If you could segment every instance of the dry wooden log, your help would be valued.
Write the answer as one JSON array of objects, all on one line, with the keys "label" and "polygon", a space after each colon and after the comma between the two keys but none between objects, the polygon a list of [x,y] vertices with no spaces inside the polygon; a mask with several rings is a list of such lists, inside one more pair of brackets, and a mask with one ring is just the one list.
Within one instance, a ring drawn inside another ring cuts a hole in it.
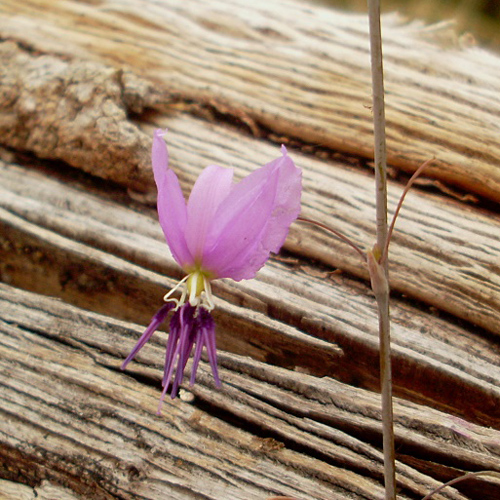
[{"label": "dry wooden log", "polygon": [[[2,460],[13,460],[12,479],[17,479],[15,465],[23,461],[30,463],[29,484],[45,479],[56,481],[80,494],[99,485],[96,498],[134,498],[134,494],[149,498],[191,498],[194,491],[208,498],[261,498],[267,494],[286,494],[305,499],[381,498],[382,454],[372,443],[380,443],[379,398],[375,394],[325,378],[321,379],[228,354],[221,354],[223,389],[214,389],[209,367],[202,363],[197,384],[192,390],[193,396],[166,402],[162,417],[154,416],[161,373],[157,364],[164,348],[156,342],[143,352],[140,363],[133,372],[121,373],[117,371],[125,350],[124,340],[141,332],[137,326],[80,310],[65,303],[1,285],[0,302],[3,319],[0,325],[2,396]],[[398,449],[403,461],[398,464],[400,498],[418,498],[437,482],[403,463],[408,451],[418,464],[417,469],[434,466],[440,478],[463,468],[500,468],[500,433],[402,400],[396,404]],[[465,498],[451,489],[435,498]],[[498,491],[481,484],[486,498]],[[44,467],[35,465],[43,457]]]},{"label": "dry wooden log", "polygon": [[[169,93],[172,99],[209,106],[219,114],[244,123],[255,133],[266,134],[266,130],[336,150],[371,157],[372,148],[368,26],[365,16],[342,13],[291,0],[269,1],[219,0],[206,1],[100,0],[95,2],[36,0],[4,0],[0,6],[0,36],[17,41],[32,51],[106,63],[118,68],[125,66],[154,84],[159,93]],[[467,190],[500,201],[499,140],[498,130],[500,67],[500,58],[475,47],[464,46],[449,26],[427,27],[392,16],[385,17],[383,25],[390,163],[411,171],[427,158],[436,158],[430,174]]]},{"label": "dry wooden log", "polygon": [[[489,214],[473,212],[457,203],[414,192],[410,196],[402,213],[391,254],[391,283],[396,290],[428,302],[433,306],[478,324],[495,334],[499,332],[498,275],[497,268],[500,248],[498,237],[500,229],[495,217]],[[304,213],[327,223],[368,247],[373,240],[371,223],[373,211],[372,202],[368,201],[372,188],[370,179],[359,173],[348,171],[338,166],[300,158],[298,162],[304,169]],[[219,163],[231,163],[241,175],[252,168],[252,163],[264,162],[275,154],[275,149],[254,140],[245,140],[223,128],[215,128],[209,132],[203,122],[183,117],[169,120],[173,167],[180,172],[184,187],[190,185],[203,166],[219,156]],[[366,271],[358,256],[340,243],[307,227],[296,227],[289,241],[289,247],[303,255],[313,257],[366,278]],[[26,198],[40,198],[41,190],[30,193],[27,185]],[[13,179],[10,183],[16,191],[22,188],[23,184]],[[242,157],[245,151],[253,151],[252,162]],[[394,204],[399,193],[393,194],[390,201]],[[5,187],[9,183],[8,174],[3,181]],[[189,131],[193,132],[193,139],[187,136]],[[133,222],[127,226],[133,230]],[[243,145],[242,152],[236,150]]]},{"label": "dry wooden log", "polygon": [[[494,215],[482,212],[473,212],[457,203],[433,196],[412,194],[408,200],[400,220],[391,252],[391,281],[394,289],[429,303],[454,315],[477,324],[497,335],[500,317],[498,260],[500,248],[499,240],[500,228]],[[372,190],[371,179],[358,173],[347,171],[339,165],[326,165],[301,158],[299,162],[305,171],[304,213],[313,218],[323,221],[359,242],[361,246],[368,247],[373,240],[371,221],[373,217],[373,205],[369,198]],[[276,153],[275,149],[254,140],[245,140],[223,128],[207,131],[204,123],[187,118],[168,119],[173,156],[172,162],[180,171],[185,186],[190,185],[202,166],[218,157],[220,163],[229,163],[240,168],[237,173],[248,172],[254,163],[264,162]],[[366,279],[366,270],[363,262],[342,243],[304,226],[293,232],[288,247],[301,254],[321,260],[330,265],[344,269]],[[244,159],[238,149],[253,151],[252,162]],[[391,205],[395,204],[401,190],[394,193],[391,188]],[[190,130],[195,136],[190,139],[185,136]]]},{"label": "dry wooden log", "polygon": [[[146,135],[125,119],[124,104],[115,102],[121,95],[116,70],[95,64],[81,68],[78,64],[59,66],[56,59],[45,56],[40,60],[19,52],[11,42],[3,50],[6,72],[4,87],[14,93],[17,88],[22,89],[21,95],[8,98],[14,105],[5,109],[2,130],[5,143],[11,146],[32,150],[44,157],[53,157],[69,160],[71,164],[106,178],[110,178],[136,189],[148,190],[152,184],[152,176],[144,172],[145,154],[150,142]],[[408,201],[404,209],[408,215],[401,220],[392,250],[391,278],[395,289],[478,325],[496,334],[500,318],[499,226],[495,216],[476,212],[470,213],[468,208],[442,198],[420,196]],[[368,248],[373,240],[372,230],[373,206],[371,200],[372,180],[361,174],[346,172],[342,165],[328,165],[300,160],[306,171],[306,192],[304,198],[304,213],[333,227]],[[191,181],[207,161],[208,150],[212,150],[211,161],[246,167],[249,163],[240,152],[253,151],[252,164],[263,162],[276,154],[272,149],[261,143],[223,129],[208,131],[205,124],[189,119],[169,119],[157,120],[171,129],[170,141],[175,150],[172,164],[182,166],[186,181]],[[319,236],[309,229],[305,229],[291,240],[290,245],[295,251],[348,271],[366,279],[365,264],[341,243],[332,242],[330,237]],[[62,80],[70,83],[77,79],[61,108],[72,111],[63,119],[64,111],[49,113],[56,99],[48,100],[44,96]],[[49,72],[49,66],[57,69],[34,93],[20,84],[41,65]],[[76,97],[84,91],[95,96],[83,105]],[[25,108],[38,110],[33,120],[26,120]],[[109,92],[101,85],[111,77],[113,90]],[[117,130],[128,130],[134,139],[124,138]],[[399,195],[399,190],[390,200],[393,207]],[[140,91],[129,90],[128,95],[140,95]],[[125,157],[129,164],[118,168]],[[13,86],[10,74],[18,76]],[[102,137],[102,126],[108,133]],[[104,107],[103,101],[112,103]]]},{"label": "dry wooden log", "polygon": [[[123,317],[139,317],[146,322],[162,291],[174,281],[157,273],[176,275],[175,265],[166,254],[159,228],[153,219],[23,168],[4,164],[2,171],[2,277],[18,285],[60,296],[89,308],[98,309]],[[225,300],[217,300],[219,339],[225,348],[296,369],[322,375],[329,374],[352,383],[377,388],[375,317],[373,303],[365,288],[343,279],[329,282],[310,274],[309,268],[298,261],[294,268],[276,259],[257,280],[240,285],[222,284],[215,289]],[[394,307],[397,392],[415,400],[426,401],[478,422],[498,427],[499,385],[498,353],[496,346],[445,321],[441,321],[400,303]],[[378,424],[358,419],[360,410],[352,407],[352,401],[359,401],[369,415],[377,414],[378,398],[372,395],[370,404],[344,386],[332,388],[332,395],[319,397],[312,388],[319,385],[317,378],[310,382],[307,391],[313,391],[312,401],[337,402],[341,414],[306,404],[302,391],[294,400],[272,390],[280,385],[271,374],[259,366],[265,389],[257,393],[247,385],[242,391],[281,409],[280,421],[289,421],[285,427],[254,409],[252,426],[267,420],[267,426],[305,446],[312,438],[304,436],[316,427],[303,422],[318,414],[320,423],[333,422],[339,430],[372,442],[379,431]],[[419,424],[410,418],[415,408],[410,405],[407,414],[398,410],[401,423],[411,422],[411,427],[432,434],[424,439],[400,438],[401,453],[408,454],[421,471],[430,467],[426,460],[415,456],[414,449],[444,458],[437,477],[447,480],[451,468],[471,469],[471,463],[463,460],[464,448],[461,444],[455,451],[434,438],[452,433],[451,442],[469,435],[472,424],[451,416],[444,420],[447,431],[435,429],[437,419],[427,407]],[[226,396],[208,394],[203,397],[210,405],[242,417],[249,414],[248,408],[240,404],[229,408],[243,398],[229,391]],[[103,346],[93,344],[94,333],[86,326],[72,326],[64,330],[73,332],[66,341],[71,343],[82,331],[86,338],[85,343],[103,352]],[[490,438],[485,456],[474,463],[474,468],[495,467],[496,438]],[[323,456],[347,459],[345,451],[335,453],[328,444],[316,442],[313,448]],[[23,323],[29,330],[44,324],[28,305]],[[162,356],[157,351],[154,361],[148,361],[156,370],[143,372],[140,380],[158,377]],[[345,353],[342,357],[333,346],[303,334],[300,330],[339,342]],[[126,345],[120,340],[118,354],[122,359],[135,341],[131,338]],[[2,316],[7,322],[21,324],[20,320],[8,316],[2,306]],[[286,391],[306,377],[303,373],[285,386]],[[237,386],[238,377],[230,376],[230,387]],[[350,458],[350,467],[358,467],[360,460]],[[463,391],[468,393],[469,405],[463,403]],[[21,302],[9,289],[12,303]],[[242,372],[241,361],[235,372]]]},{"label": "dry wooden log", "polygon": [[69,489],[51,483],[47,481],[43,481],[40,485],[34,488],[18,483],[13,482],[0,479],[0,498],[4,500],[78,500],[82,499],[81,495],[75,496]]},{"label": "dry wooden log", "polygon": [[98,176],[126,184],[138,190],[145,190],[151,183],[148,141],[142,132],[127,120],[126,113],[135,107],[135,111],[142,111],[142,95],[154,96],[150,87],[143,88],[130,78],[128,73],[91,62],[68,62],[53,56],[35,56],[11,42],[0,43],[0,61],[3,71],[1,88],[2,116],[0,130],[5,138],[3,143],[15,148],[32,151],[42,158],[59,159]]},{"label": "dry wooden log", "polygon": [[[372,152],[367,24],[364,16],[341,14],[287,0],[247,4],[241,0],[89,1],[5,0],[0,5],[0,143],[21,153],[4,152],[0,167],[0,280],[42,294],[34,295],[5,286],[0,287],[0,395],[0,476],[15,483],[0,483],[0,495],[58,498],[185,498],[250,499],[283,494],[299,498],[382,498],[376,316],[363,261],[344,245],[311,227],[295,224],[286,247],[288,253],[272,259],[256,280],[237,284],[223,281],[215,285],[218,341],[224,389],[214,390],[206,365],[185,401],[168,402],[163,418],[154,417],[165,337],[161,333],[124,374],[116,371],[142,328],[113,318],[147,324],[166,290],[182,276],[165,245],[154,211],[140,203],[155,201],[149,162],[150,137],[155,126],[168,127],[171,162],[186,193],[203,167],[210,163],[235,167],[238,178],[277,155],[278,148],[262,139],[285,143],[304,172],[303,214],[338,229],[367,249],[373,242],[372,178],[366,169]],[[496,204],[467,205],[466,201],[481,196],[500,201],[498,130],[500,59],[477,48],[463,46],[448,28],[427,28],[389,15],[384,21],[390,160],[393,166],[413,170],[422,160],[437,156],[429,174],[438,179],[439,195],[415,189],[407,199],[391,250],[395,392],[401,398],[396,406],[400,498],[417,499],[438,483],[470,470],[500,469],[500,266],[500,229]],[[476,481],[442,493],[435,498],[499,498],[496,484]],[[390,203],[394,206],[402,188],[396,181],[390,187]],[[466,191],[458,202],[447,197],[453,185]],[[67,164],[104,179],[105,183],[77,174]],[[25,152],[60,162],[42,164]],[[60,296],[65,304],[42,296]],[[331,274],[336,267],[348,274]]]},{"label": "dry wooden log", "polygon": [[[158,306],[163,295],[180,277],[178,267],[167,253],[159,225],[149,216],[78,190],[29,170],[6,164],[0,171],[1,191],[3,248],[1,253],[3,280],[34,291],[58,296],[86,308],[146,323]],[[215,282],[214,290],[218,298],[216,316],[221,347],[265,361],[322,376],[333,375],[341,380],[375,390],[378,386],[377,341],[375,304],[366,287],[345,278],[330,280],[310,274],[307,262],[297,257],[293,266],[276,258],[253,280],[236,284],[230,281]],[[394,329],[394,363],[396,392],[415,401],[427,402],[482,424],[500,428],[500,369],[498,361],[498,343],[399,301],[393,305]],[[344,350],[342,355],[328,342],[335,342]],[[467,404],[462,400],[465,389],[469,395]]]}]

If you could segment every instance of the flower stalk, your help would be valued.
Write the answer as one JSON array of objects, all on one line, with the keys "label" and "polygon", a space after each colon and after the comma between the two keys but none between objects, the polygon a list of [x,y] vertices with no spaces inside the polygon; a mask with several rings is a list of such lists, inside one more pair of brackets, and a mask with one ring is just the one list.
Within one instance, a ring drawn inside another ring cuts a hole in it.
[{"label": "flower stalk", "polygon": [[379,318],[380,364],[384,465],[385,495],[386,500],[396,500],[395,457],[393,417],[390,325],[388,263],[387,255],[382,254],[387,247],[388,239],[387,210],[387,159],[386,148],[383,67],[380,16],[380,0],[368,0],[371,58],[373,105],[374,139],[374,150],[376,193],[376,224],[377,242],[372,252],[368,252],[368,265],[373,290],[377,301]]},{"label": "flower stalk", "polygon": [[500,473],[493,471],[479,471],[467,473],[459,477],[453,479],[447,482],[436,488],[431,492],[425,496],[422,500],[430,500],[432,496],[439,492],[447,487],[452,486],[458,483],[469,479],[476,478],[481,478],[499,481],[500,479]]}]

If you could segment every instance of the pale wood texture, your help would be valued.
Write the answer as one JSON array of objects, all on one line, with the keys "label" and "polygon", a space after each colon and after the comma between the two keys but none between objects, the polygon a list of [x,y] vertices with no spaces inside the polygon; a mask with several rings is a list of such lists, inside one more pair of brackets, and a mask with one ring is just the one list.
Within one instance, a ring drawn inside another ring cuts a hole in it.
[{"label": "pale wood texture", "polygon": [[[32,459],[55,461],[56,456],[68,457],[55,471],[43,472],[42,465],[30,468],[31,482],[47,476],[52,479],[76,469],[81,477],[75,486],[80,493],[97,486],[109,494],[127,497],[134,494],[150,498],[190,498],[197,493],[216,498],[256,498],[264,494],[283,493],[302,498],[379,498],[382,488],[368,476],[381,474],[381,453],[366,443],[380,433],[378,397],[371,392],[355,389],[328,378],[320,379],[300,373],[276,368],[233,355],[223,354],[220,361],[224,390],[214,389],[209,368],[202,366],[192,397],[166,402],[162,417],[157,417],[151,409],[156,406],[157,388],[161,371],[157,367],[164,346],[155,342],[141,355],[141,366],[133,372],[138,380],[116,370],[125,352],[123,339],[140,333],[136,326],[80,310],[61,302],[2,286],[0,290],[4,320],[1,327],[2,377],[4,396],[3,412],[11,432],[4,442],[8,448],[29,450]],[[425,456],[430,453],[441,458],[441,466],[456,467],[455,461],[488,468],[494,467],[500,452],[499,433],[402,400],[397,406],[400,453],[410,449],[419,469],[425,467]],[[437,482],[401,462],[398,468],[402,499],[422,495]],[[490,458],[473,450],[478,446],[491,448]],[[237,423],[237,427],[209,414],[208,410]],[[451,491],[435,498],[465,498]],[[257,437],[245,431],[245,427],[259,429]]]},{"label": "pale wood texture", "polygon": [[[1,380],[0,465],[0,496],[82,498],[264,499],[272,495],[288,495],[299,499],[382,498],[376,314],[363,261],[342,243],[305,224],[294,224],[282,255],[272,258],[254,281],[215,281],[217,331],[223,388],[216,389],[204,364],[197,384],[180,399],[167,403],[161,417],[155,416],[165,337],[161,332],[123,374],[117,369],[166,292],[183,275],[169,254],[156,219],[149,150],[154,127],[167,127],[171,162],[187,195],[197,175],[210,163],[234,167],[238,178],[277,156],[282,141],[304,172],[303,215],[330,225],[368,249],[374,241],[369,60],[366,17],[330,11],[289,0],[247,3],[242,1],[92,1],[4,0],[0,5],[0,143],[5,146],[0,163],[0,343]],[[391,270],[397,446],[399,498],[418,499],[435,486],[466,471],[500,468],[500,224],[496,202],[500,199],[498,115],[500,111],[500,58],[467,44],[447,26],[427,27],[388,15],[383,21],[390,159],[395,179],[388,188],[392,207],[403,190],[398,168],[410,171],[430,156],[437,158],[427,174],[436,179],[413,189],[405,203],[391,249]],[[435,498],[499,498],[499,486],[476,480],[445,491]]]},{"label": "pale wood texture", "polygon": [[[370,83],[367,21],[364,16],[344,14],[288,0],[258,1],[191,0],[186,2],[141,0],[98,0],[89,2],[36,0],[4,0],[0,8],[2,37],[21,41],[33,50],[109,63],[114,66],[130,66],[174,100],[190,100],[213,107],[217,112],[238,117],[257,134],[261,126],[275,133],[339,150],[369,156],[372,150],[370,103]],[[433,175],[500,201],[498,121],[500,99],[497,92],[500,70],[497,58],[477,48],[463,48],[450,27],[428,29],[418,23],[405,23],[396,16],[386,17],[383,26],[389,145],[389,162],[411,170],[423,161],[436,156],[435,166],[429,170]]]},{"label": "pale wood texture", "polygon": [[52,484],[48,481],[42,481],[39,485],[34,488],[21,484],[5,480],[0,480],[0,498],[4,500],[78,500],[82,497],[74,495],[72,491],[60,486]]}]

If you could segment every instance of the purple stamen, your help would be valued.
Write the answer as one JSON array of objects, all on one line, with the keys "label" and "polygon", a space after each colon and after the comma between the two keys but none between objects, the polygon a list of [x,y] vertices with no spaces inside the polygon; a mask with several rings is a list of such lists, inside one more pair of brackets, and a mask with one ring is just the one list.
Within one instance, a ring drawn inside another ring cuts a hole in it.
[{"label": "purple stamen", "polygon": [[171,399],[175,398],[183,378],[186,366],[194,346],[195,350],[190,380],[190,385],[194,384],[199,363],[204,345],[206,348],[212,371],[216,384],[220,387],[220,381],[217,368],[215,333],[215,323],[209,311],[202,307],[194,307],[187,303],[175,311],[170,323],[170,332],[166,352],[164,374],[162,383],[163,389],[157,413],[160,414],[163,401],[169,389],[169,385],[171,381],[170,392]]},{"label": "purple stamen", "polygon": [[139,339],[135,346],[132,350],[128,356],[121,365],[121,369],[124,370],[128,364],[135,356],[138,352],[150,338],[152,335],[158,328],[165,319],[170,310],[175,306],[171,303],[166,303],[161,307],[153,317],[149,325]]}]

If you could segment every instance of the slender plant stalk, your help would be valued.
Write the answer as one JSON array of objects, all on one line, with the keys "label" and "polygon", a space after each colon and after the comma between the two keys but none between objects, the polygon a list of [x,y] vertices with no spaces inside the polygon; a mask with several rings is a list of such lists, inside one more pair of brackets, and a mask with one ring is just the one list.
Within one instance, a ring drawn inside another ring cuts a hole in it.
[{"label": "slender plant stalk", "polygon": [[387,237],[387,190],[385,124],[384,89],[381,35],[380,18],[380,0],[368,0],[370,33],[371,57],[372,79],[373,107],[374,135],[374,152],[376,187],[376,207],[377,241],[378,247],[381,249],[385,248]]},{"label": "slender plant stalk", "polygon": [[480,471],[476,472],[472,472],[451,480],[435,489],[421,500],[430,500],[432,496],[445,488],[466,480],[472,478],[476,478],[480,477],[488,479],[496,479],[496,480],[500,479],[500,473],[493,471]]},{"label": "slender plant stalk", "polygon": [[387,287],[383,294],[376,297],[379,311],[380,364],[382,411],[383,445],[384,459],[385,497],[388,500],[396,500],[395,455],[393,419],[392,386],[391,361],[390,330],[389,301],[389,288]]},{"label": "slender plant stalk", "polygon": [[403,205],[406,196],[415,181],[429,164],[432,163],[432,160],[427,160],[416,170],[406,185],[401,196],[393,216],[391,224],[389,228],[386,244],[381,256],[380,261],[381,265],[388,258],[389,247],[396,222],[400,211]]},{"label": "slender plant stalk", "polygon": [[384,95],[382,52],[380,17],[380,0],[368,0],[370,35],[373,100],[375,176],[376,184],[376,219],[377,245],[368,260],[373,289],[377,300],[379,316],[380,363],[381,381],[384,464],[385,494],[386,500],[396,500],[395,459],[392,395],[389,299],[388,270],[388,257],[379,262],[387,245],[388,230],[387,221],[387,188],[385,126]]},{"label": "slender plant stalk", "polygon": [[305,217],[299,216],[296,221],[309,223],[313,225],[317,226],[330,233],[331,233],[339,239],[343,241],[353,248],[361,257],[364,260],[366,260],[366,256],[362,250],[348,238],[338,231],[334,229],[327,226],[327,225]]}]

